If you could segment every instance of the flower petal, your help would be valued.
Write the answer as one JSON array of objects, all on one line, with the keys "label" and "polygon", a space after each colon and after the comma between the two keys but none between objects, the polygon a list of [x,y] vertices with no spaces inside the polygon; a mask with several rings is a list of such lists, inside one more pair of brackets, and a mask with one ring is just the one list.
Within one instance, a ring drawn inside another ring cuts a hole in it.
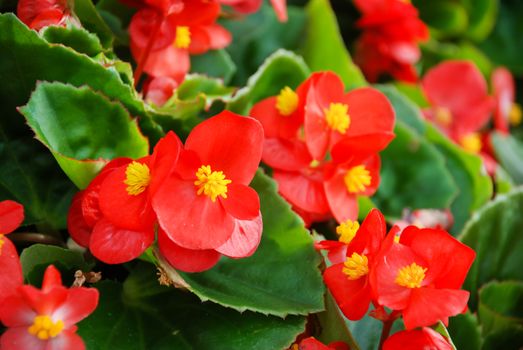
[{"label": "flower petal", "polygon": [[99,293],[97,289],[93,288],[78,287],[76,288],[70,288],[68,291],[67,297],[63,304],[58,307],[52,315],[53,319],[58,319],[63,321],[66,329],[82,320],[92,313],[97,308],[99,297]]},{"label": "flower petal", "polygon": [[46,350],[47,341],[43,341],[32,335],[27,331],[27,326],[21,327],[11,328],[7,329],[2,335],[0,339],[0,348],[3,350],[19,350],[23,349],[38,350]]},{"label": "flower petal", "polygon": [[25,301],[21,295],[10,295],[7,299],[3,300],[0,309],[0,319],[3,324],[7,327],[26,327],[32,324],[35,316],[37,316],[36,311],[31,308],[29,304]]},{"label": "flower petal", "polygon": [[85,345],[81,337],[77,334],[69,330],[63,330],[57,337],[51,338],[48,342],[47,348],[44,350],[85,350]]},{"label": "flower petal", "polygon": [[227,213],[240,220],[248,220],[256,218],[259,214],[260,206],[259,196],[255,190],[248,186],[231,183],[227,187],[227,198],[218,198]]},{"label": "flower petal", "polygon": [[261,213],[258,213],[257,217],[251,220],[240,220],[236,219],[235,222],[234,230],[230,238],[221,246],[216,249],[219,253],[232,258],[241,258],[250,256],[255,252],[261,240],[263,226]]},{"label": "flower petal", "polygon": [[299,171],[308,167],[312,160],[305,143],[298,140],[287,140],[279,138],[270,138],[264,140],[263,153],[262,158],[264,163],[276,169],[291,171]]},{"label": "flower petal", "polygon": [[67,220],[67,227],[72,239],[78,244],[83,247],[88,247],[92,230],[92,226],[88,225],[85,220],[83,214],[82,207],[85,191],[80,191],[73,197],[71,205],[68,213]]},{"label": "flower petal", "polygon": [[10,233],[19,227],[22,223],[24,219],[24,209],[22,205],[14,201],[9,200],[5,200],[0,202],[0,234],[6,234]]},{"label": "flower petal", "polygon": [[18,286],[22,285],[23,281],[22,269],[16,248],[13,244],[7,237],[4,236],[0,238],[3,243],[0,249],[0,304],[4,298],[15,292]]}]

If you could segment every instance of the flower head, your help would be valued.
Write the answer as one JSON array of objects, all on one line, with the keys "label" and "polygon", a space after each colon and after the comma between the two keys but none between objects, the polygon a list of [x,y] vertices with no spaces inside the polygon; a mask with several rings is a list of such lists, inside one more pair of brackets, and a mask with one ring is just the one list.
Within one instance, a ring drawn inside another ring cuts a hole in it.
[{"label": "flower head", "polygon": [[64,25],[67,19],[72,18],[71,10],[68,6],[67,0],[19,0],[17,7],[17,14],[21,21],[27,25],[32,29],[39,30],[47,26],[54,25]]},{"label": "flower head", "polygon": [[394,334],[391,337],[387,338],[383,345],[383,350],[417,350],[421,349],[444,350],[449,350],[453,349],[452,345],[440,334],[432,329],[427,327],[424,327],[418,330],[413,330],[401,331]]}]

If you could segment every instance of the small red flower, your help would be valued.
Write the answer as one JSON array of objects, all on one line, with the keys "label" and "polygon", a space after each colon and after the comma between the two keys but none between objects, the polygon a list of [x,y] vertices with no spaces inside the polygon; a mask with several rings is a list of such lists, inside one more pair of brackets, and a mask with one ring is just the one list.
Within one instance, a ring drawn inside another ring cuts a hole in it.
[{"label": "small red flower", "polygon": [[329,345],[325,345],[313,337],[308,338],[304,339],[296,346],[296,345],[289,350],[351,350],[345,343],[339,341],[330,343]]},{"label": "small red flower", "polygon": [[21,21],[23,22],[32,29],[39,30],[46,26],[55,25],[65,25],[66,20],[72,16],[70,9],[68,6],[67,0],[19,0],[17,7],[17,14]]},{"label": "small red flower", "polygon": [[402,312],[404,323],[407,329],[431,325],[440,321],[447,325],[449,317],[463,312],[466,308],[469,295],[469,291],[459,290],[475,257],[475,252],[471,249],[458,241],[445,231],[433,229],[419,229],[414,226],[409,226],[401,234],[399,243],[385,244],[376,258],[376,263],[371,273],[370,280],[373,290],[379,304]]},{"label": "small red flower", "polygon": [[387,338],[383,345],[383,350],[418,350],[422,349],[441,350],[452,350],[453,348],[451,344],[440,334],[432,329],[424,326],[423,328],[416,330],[401,331],[392,335],[391,337]]},{"label": "small red flower", "polygon": [[0,318],[2,322],[8,329],[0,338],[1,348],[7,350],[18,350],[22,349],[41,350],[49,349],[62,350],[79,350],[86,349],[83,341],[76,333],[76,324],[93,312],[98,303],[99,294],[96,289],[80,287],[68,289],[62,285],[61,278],[59,271],[51,265],[46,269],[41,290],[29,285],[19,286],[16,294],[9,297],[3,302],[0,311]]},{"label": "small red flower", "polygon": [[24,219],[24,209],[22,205],[16,202],[10,200],[0,201],[0,304],[4,299],[15,291],[17,286],[21,285],[23,281],[22,270],[17,251],[14,245],[5,235],[9,234],[20,226]]},{"label": "small red flower", "polygon": [[510,71],[503,67],[501,67],[494,70],[491,77],[493,92],[495,101],[494,120],[494,125],[496,129],[506,134],[509,132],[509,125],[518,125],[522,119],[522,114],[521,107],[515,103],[515,84],[514,79]]}]

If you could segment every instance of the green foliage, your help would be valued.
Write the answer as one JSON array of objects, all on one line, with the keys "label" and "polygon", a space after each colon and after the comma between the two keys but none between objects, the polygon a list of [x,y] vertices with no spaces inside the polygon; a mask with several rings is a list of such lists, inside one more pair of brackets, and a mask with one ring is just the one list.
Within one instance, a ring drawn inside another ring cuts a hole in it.
[{"label": "green foliage", "polygon": [[482,341],[481,334],[481,329],[476,315],[469,312],[462,314],[450,318],[448,330],[457,349],[462,350],[477,350],[481,348]]},{"label": "green foliage", "polygon": [[191,56],[191,72],[206,75],[210,77],[219,78],[226,84],[230,81],[236,71],[236,67],[229,54],[224,50],[213,50],[201,55]]},{"label": "green foliage", "polygon": [[458,1],[444,0],[435,2],[431,1],[415,0],[412,2],[420,10],[420,17],[427,25],[431,27],[433,35],[440,38],[456,36],[463,33],[467,28],[469,19],[466,10],[463,5]]},{"label": "green foliage", "polygon": [[105,48],[111,48],[113,43],[113,35],[111,30],[102,18],[91,0],[72,0],[74,3],[74,12],[78,17],[83,26],[89,31],[96,34],[99,37],[102,44]]},{"label": "green foliage", "polygon": [[210,270],[200,273],[179,273],[184,281],[189,285],[189,289],[205,301],[209,300],[240,311],[249,310],[284,317],[290,314],[304,315],[322,310],[324,287],[318,267],[320,260],[312,245],[312,239],[299,217],[291,211],[290,207],[276,192],[276,186],[272,180],[259,172],[251,185],[259,193],[264,224],[261,244],[253,256],[238,260],[222,258],[216,266]]},{"label": "green foliage", "polygon": [[505,135],[495,131],[492,135],[492,143],[496,157],[499,162],[514,181],[517,184],[523,184],[523,165],[521,161],[523,158],[523,146],[522,142],[510,135]]},{"label": "green foliage", "polygon": [[44,29],[42,33],[43,38],[50,43],[55,44],[60,44],[72,48],[76,51],[87,55],[93,57],[100,53],[104,50],[97,36],[89,32],[82,28],[74,28],[76,27],[67,28],[55,26],[49,26]]}]

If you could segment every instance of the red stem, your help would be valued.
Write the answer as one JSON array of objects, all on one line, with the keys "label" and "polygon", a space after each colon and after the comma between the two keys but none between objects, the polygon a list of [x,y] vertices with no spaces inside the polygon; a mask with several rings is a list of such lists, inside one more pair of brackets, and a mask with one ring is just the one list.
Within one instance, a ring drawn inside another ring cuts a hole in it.
[{"label": "red stem", "polygon": [[146,63],[148,59],[154,43],[156,36],[160,29],[163,22],[163,18],[159,20],[153,30],[146,47],[138,61],[138,65],[134,73],[134,86],[136,87],[138,84],[144,69]]},{"label": "red stem", "polygon": [[381,321],[383,322],[383,326],[379,345],[378,350],[382,350],[383,345],[385,341],[389,336],[392,326],[396,319],[399,317],[400,313],[399,311],[393,311],[389,316],[389,318],[385,321]]}]

